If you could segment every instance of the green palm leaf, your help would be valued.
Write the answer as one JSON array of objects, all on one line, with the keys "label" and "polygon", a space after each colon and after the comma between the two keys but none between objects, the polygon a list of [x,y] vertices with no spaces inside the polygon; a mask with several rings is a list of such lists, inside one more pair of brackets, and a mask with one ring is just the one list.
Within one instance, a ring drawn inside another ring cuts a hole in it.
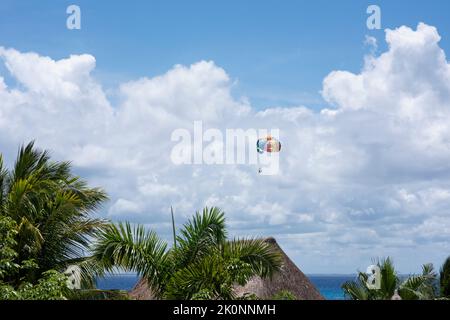
[{"label": "green palm leaf", "polygon": [[144,277],[155,291],[159,292],[169,271],[167,265],[170,261],[167,249],[167,244],[162,240],[152,231],[146,231],[143,226],[132,227],[129,223],[121,223],[117,225],[110,225],[101,232],[95,245],[93,252],[93,256],[106,270],[111,271],[118,267],[135,272]]},{"label": "green palm leaf", "polygon": [[180,265],[186,265],[208,253],[209,249],[225,241],[227,235],[225,225],[225,221],[224,212],[215,207],[208,209],[206,206],[201,214],[197,212],[192,220],[190,220],[185,224],[180,232],[182,236],[177,236],[177,241],[178,246],[175,254],[177,260]]},{"label": "green palm leaf", "polygon": [[223,243],[223,255],[226,260],[238,260],[248,264],[251,268],[254,274],[264,278],[268,277],[272,277],[274,273],[280,270],[282,263],[282,257],[271,244],[266,242],[262,239],[236,239]]},{"label": "green palm leaf", "polygon": [[440,292],[443,297],[450,297],[450,257],[448,257],[442,266],[440,270]]}]

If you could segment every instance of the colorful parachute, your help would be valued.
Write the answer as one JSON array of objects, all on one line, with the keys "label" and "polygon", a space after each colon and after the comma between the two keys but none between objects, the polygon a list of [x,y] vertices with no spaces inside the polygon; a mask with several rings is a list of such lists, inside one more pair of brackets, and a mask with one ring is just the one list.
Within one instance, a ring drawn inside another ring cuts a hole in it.
[{"label": "colorful parachute", "polygon": [[257,144],[257,149],[258,153],[262,153],[261,154],[265,152],[269,153],[280,152],[281,148],[281,143],[277,140],[270,136],[260,139],[258,139]]}]

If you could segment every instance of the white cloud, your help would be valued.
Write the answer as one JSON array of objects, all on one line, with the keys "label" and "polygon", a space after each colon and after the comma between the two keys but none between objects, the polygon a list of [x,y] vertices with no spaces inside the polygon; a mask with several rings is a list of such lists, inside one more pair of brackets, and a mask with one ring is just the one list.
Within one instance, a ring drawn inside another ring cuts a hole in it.
[{"label": "white cloud", "polygon": [[[419,24],[416,30],[406,27],[385,31],[389,50],[365,60],[365,65],[359,74],[334,70],[324,80],[322,94],[330,104],[329,108],[316,113],[306,107],[254,110],[245,97],[237,99],[231,94],[233,81],[225,71],[212,62],[201,61],[190,66],[176,66],[163,75],[123,83],[115,92],[121,99],[114,105],[108,100],[102,87],[91,74],[95,67],[95,58],[90,55],[74,55],[58,61],[33,53],[24,53],[0,47],[0,56],[17,85],[7,86],[0,74],[0,149],[11,162],[18,144],[35,139],[39,146],[52,150],[56,158],[72,160],[76,170],[94,184],[102,185],[111,194],[111,201],[105,211],[105,216],[167,227],[161,231],[169,233],[169,206],[175,206],[178,223],[206,204],[220,206],[226,210],[234,235],[275,235],[286,247],[289,254],[309,272],[351,272],[377,255],[394,255],[404,272],[412,271],[423,262],[440,262],[449,251],[450,207],[450,67],[439,44],[440,37],[435,27]],[[175,166],[170,162],[171,132],[177,128],[192,129],[194,120],[203,120],[205,128],[280,128],[282,145],[280,175],[267,177],[259,175],[257,166]],[[427,261],[415,261],[414,257],[427,258]]]},{"label": "white cloud", "polygon": [[126,214],[135,214],[139,213],[142,209],[139,206],[139,205],[131,201],[124,199],[120,198],[110,207],[109,212],[112,216],[116,215],[118,216]]}]

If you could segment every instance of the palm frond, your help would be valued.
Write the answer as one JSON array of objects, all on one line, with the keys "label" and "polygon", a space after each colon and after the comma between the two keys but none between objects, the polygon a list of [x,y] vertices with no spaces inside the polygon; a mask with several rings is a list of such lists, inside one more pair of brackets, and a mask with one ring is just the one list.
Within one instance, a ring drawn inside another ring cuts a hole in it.
[{"label": "palm frond", "polygon": [[5,213],[6,199],[6,193],[8,178],[8,170],[4,167],[4,163],[2,154],[0,154],[0,215],[4,215]]},{"label": "palm frond", "polygon": [[17,234],[19,235],[19,249],[23,252],[19,252],[19,254],[23,253],[24,249],[28,254],[30,254],[34,257],[41,248],[44,242],[44,239],[39,229],[30,222],[26,217],[22,217],[19,225],[18,226],[18,230]]},{"label": "palm frond", "polygon": [[369,295],[367,290],[365,287],[358,283],[353,281],[347,281],[342,285],[342,289],[346,298],[348,299],[355,300],[369,300]]},{"label": "palm frond", "polygon": [[233,281],[228,271],[227,266],[223,258],[217,255],[206,256],[178,270],[172,275],[164,293],[164,298],[169,299],[202,299],[225,299],[230,300],[236,298],[232,287]]},{"label": "palm frond", "polygon": [[411,275],[400,285],[399,290],[399,295],[404,299],[415,300],[417,299],[426,300],[435,298],[437,289],[436,288],[437,279],[437,275],[432,264],[426,264],[422,266],[422,275]]},{"label": "palm frond", "polygon": [[382,294],[382,299],[390,299],[394,295],[397,288],[399,284],[399,278],[395,269],[392,259],[388,257],[389,258],[384,258],[378,261],[377,265],[379,266],[381,274],[381,287],[379,292]]},{"label": "palm frond", "polygon": [[445,261],[440,270],[440,278],[439,276],[440,282],[440,292],[443,297],[450,297],[450,257],[448,257]]},{"label": "palm frond", "polygon": [[158,291],[167,275],[170,271],[167,265],[169,261],[166,242],[160,239],[154,231],[146,231],[143,226],[132,227],[129,223],[121,223],[117,225],[110,225],[100,232],[97,242],[94,246],[93,251],[93,256],[107,271],[112,271],[114,267],[120,267],[131,271],[135,271],[146,279],[154,290]]},{"label": "palm frond", "polygon": [[282,265],[282,256],[273,246],[262,239],[235,239],[223,244],[223,255],[226,260],[236,259],[249,264],[255,275],[258,275],[264,278],[268,277],[272,277],[275,272],[279,271]]},{"label": "palm frond", "polygon": [[224,212],[217,207],[213,207],[209,209],[206,206],[201,214],[197,212],[192,220],[190,220],[185,224],[180,232],[181,235],[177,237],[177,243],[178,245],[176,253],[180,265],[185,265],[207,254],[210,249],[222,243],[226,240],[227,234],[225,226],[225,219]]}]

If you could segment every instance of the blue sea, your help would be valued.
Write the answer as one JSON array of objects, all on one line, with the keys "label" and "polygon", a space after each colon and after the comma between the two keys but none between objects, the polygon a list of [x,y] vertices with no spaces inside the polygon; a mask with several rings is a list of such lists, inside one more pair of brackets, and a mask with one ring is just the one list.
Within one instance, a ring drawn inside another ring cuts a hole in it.
[{"label": "blue sea", "polygon": [[328,300],[344,300],[344,295],[341,287],[344,283],[348,281],[352,281],[356,279],[356,275],[308,275],[308,277],[311,281],[317,288],[324,297]]},{"label": "blue sea", "polygon": [[[329,300],[342,300],[344,297],[341,286],[344,282],[354,280],[356,276],[352,275],[310,275],[308,277],[315,285],[324,297]],[[131,290],[138,281],[138,276],[131,274],[120,274],[116,275],[109,275],[97,280],[97,287],[104,290],[110,289]]]}]

